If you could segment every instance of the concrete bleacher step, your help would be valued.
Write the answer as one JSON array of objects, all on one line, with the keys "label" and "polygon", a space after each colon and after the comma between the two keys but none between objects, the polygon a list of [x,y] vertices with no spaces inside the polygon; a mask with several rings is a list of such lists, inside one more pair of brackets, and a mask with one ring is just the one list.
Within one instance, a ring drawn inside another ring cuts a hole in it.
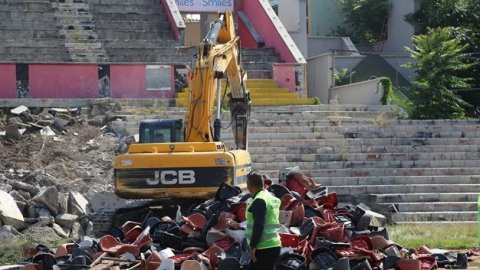
[{"label": "concrete bleacher step", "polygon": [[[476,145],[480,144],[480,138],[436,138],[432,139],[426,138],[391,138],[369,139],[320,139],[322,138],[314,139],[301,139],[297,138],[293,139],[278,139],[258,139],[249,141],[249,146],[256,147],[254,146],[263,147],[272,147],[288,145],[305,145],[322,147],[320,146],[347,146],[351,145],[370,146],[391,145],[395,146],[410,145],[413,150],[416,146],[420,149],[427,150],[431,147],[435,147],[438,145]],[[224,140],[224,142],[228,143],[232,142],[232,140]]]},{"label": "concrete bleacher step", "polygon": [[111,27],[126,28],[131,27],[131,28],[139,30],[143,30],[156,31],[160,29],[169,29],[170,27],[169,23],[166,22],[161,20],[143,21],[114,21],[98,20],[98,19],[95,21],[96,29],[105,29],[107,30],[113,28]]},{"label": "concrete bleacher step", "polygon": [[42,13],[37,11],[31,10],[13,10],[15,11],[0,10],[0,20],[9,19],[7,20],[15,19],[19,19],[19,18],[31,20],[41,19],[48,20],[54,20],[55,18],[54,13],[50,13],[46,12]]},{"label": "concrete bleacher step", "polygon": [[[477,159],[480,159],[480,154],[478,151],[472,152],[460,152],[438,153],[365,153],[349,154],[347,151],[339,154],[317,154],[293,153],[289,151],[277,152],[278,155],[273,155],[270,153],[263,153],[259,152],[252,152],[256,154],[255,162],[314,162],[318,161],[325,162],[332,162],[343,161],[347,162],[351,161],[356,162],[364,162],[369,161],[394,163],[397,162],[414,162],[417,164],[428,161],[433,161],[468,160],[473,162]],[[362,165],[367,165],[366,163],[362,163]]]},{"label": "concrete bleacher step", "polygon": [[0,51],[0,59],[2,59],[2,61],[17,62],[37,62],[48,63],[69,62],[70,60],[70,53],[49,54],[47,58],[46,55],[42,53],[34,54],[21,54],[1,53]]},{"label": "concrete bleacher step", "polygon": [[394,222],[408,222],[413,223],[425,221],[430,221],[434,220],[441,221],[454,221],[462,223],[466,221],[477,221],[477,211],[464,211],[460,212],[454,211],[449,211],[427,212],[420,212],[414,211],[416,212],[400,212],[393,215],[392,220]]},{"label": "concrete bleacher step", "polygon": [[42,38],[34,38],[30,39],[20,38],[0,38],[0,46],[5,47],[30,47],[34,46],[45,47],[52,47],[56,48],[60,47],[64,47],[63,42],[62,40],[54,38],[55,39],[49,38],[50,39]]},{"label": "concrete bleacher step", "polygon": [[334,191],[338,194],[387,194],[391,193],[392,191],[400,193],[463,193],[468,192],[472,190],[480,190],[480,184],[460,184],[454,183],[452,184],[413,184],[403,185],[405,184],[397,185],[372,185],[340,186],[329,186],[329,190]]},{"label": "concrete bleacher step", "polygon": [[[252,106],[271,106],[275,105],[279,106],[286,105],[308,105],[314,103],[314,99],[308,98],[300,98],[297,93],[288,92],[288,89],[282,88],[272,79],[268,80],[262,79],[251,79],[246,82],[247,89],[250,89],[252,102]],[[181,92],[176,94],[176,98],[177,106],[186,107],[189,101],[190,89],[186,88]],[[292,112],[284,111],[282,112],[273,112],[273,114],[280,114],[305,113],[300,111]],[[222,85],[223,89],[227,89],[225,81],[222,81]],[[257,93],[257,89],[264,89],[259,91]],[[261,113],[265,115],[269,113]],[[222,96],[224,90],[222,90]],[[279,118],[275,116],[274,118]],[[252,117],[252,119],[256,117]]]},{"label": "concrete bleacher step", "polygon": [[397,203],[393,203],[398,211],[403,212],[436,212],[455,211],[459,212],[466,211],[477,211],[477,202],[473,201],[474,202],[431,202],[427,203],[419,202],[421,203],[415,202],[409,202],[407,203],[403,202]]},{"label": "concrete bleacher step", "polygon": [[16,1],[14,2],[0,2],[0,10],[5,11],[19,11],[26,10],[33,11],[37,10],[40,11],[51,8],[51,3],[47,1],[27,1]]},{"label": "concrete bleacher step", "polygon": [[447,184],[451,183],[466,184],[476,184],[480,183],[480,175],[449,175],[445,176],[439,175],[434,175],[432,176],[378,176],[356,177],[315,177],[315,182],[327,186],[344,186],[367,185],[398,185],[405,184],[403,185],[416,184]]},{"label": "concrete bleacher step", "polygon": [[[455,157],[455,159],[461,159],[465,157],[473,158],[479,154],[478,145],[436,145],[426,150],[422,150],[422,148],[415,148],[411,145],[381,146],[357,146],[353,145],[345,146],[330,146],[314,144],[303,144],[301,145],[291,145],[287,146],[283,145],[271,146],[267,146],[249,145],[249,151],[257,155],[288,154],[294,155],[298,154],[305,155],[317,155],[319,160],[329,159],[348,160],[387,160],[391,158],[394,160],[411,160],[432,159],[440,159],[451,157]],[[138,123],[127,123],[126,128],[138,128]]]},{"label": "concrete bleacher step", "polygon": [[374,194],[377,198],[377,202],[382,203],[387,203],[410,202],[428,203],[435,202],[469,202],[477,200],[479,193],[477,192],[463,192],[461,193],[398,193],[378,194]]},{"label": "concrete bleacher step", "polygon": [[[344,199],[367,196],[385,207],[394,204],[399,212],[393,215],[393,220],[400,223],[417,222],[471,222],[475,220],[473,213],[480,190],[480,126],[478,120],[397,120],[390,107],[382,106],[348,105],[311,105],[306,106],[253,107],[249,131],[249,150],[252,156],[253,168],[275,179],[281,170],[287,167],[297,166],[313,177],[314,181],[328,187],[330,191],[335,191]],[[132,134],[138,132],[138,121],[147,118],[167,118],[172,119],[183,118],[186,109],[176,107],[164,109],[151,115],[129,115],[125,126]],[[275,83],[265,80],[246,84],[253,89],[269,89]],[[222,130],[223,140],[228,148],[234,145],[230,129]],[[379,125],[374,119],[380,116],[391,120],[387,125]],[[229,113],[225,112],[221,117],[228,123]],[[151,103],[139,103],[141,107],[149,107]],[[333,115],[343,121],[331,121]]]},{"label": "concrete bleacher step", "polygon": [[17,29],[32,29],[36,30],[49,29],[54,29],[58,26],[55,20],[35,20],[13,19],[2,19],[4,20],[0,20],[0,29],[12,27],[12,26],[16,28]]}]

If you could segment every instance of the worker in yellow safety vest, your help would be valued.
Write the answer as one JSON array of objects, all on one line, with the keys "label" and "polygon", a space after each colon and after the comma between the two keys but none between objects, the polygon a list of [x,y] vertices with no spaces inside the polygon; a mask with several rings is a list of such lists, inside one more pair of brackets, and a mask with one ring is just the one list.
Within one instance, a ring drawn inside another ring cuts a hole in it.
[{"label": "worker in yellow safety vest", "polygon": [[247,182],[247,189],[254,198],[248,205],[246,209],[247,229],[246,234],[251,251],[250,252],[251,261],[249,267],[250,270],[273,270],[276,261],[280,254],[280,250],[281,244],[279,235],[277,231],[279,227],[279,216],[280,200],[264,189],[263,176],[257,172],[253,172],[248,175]]}]

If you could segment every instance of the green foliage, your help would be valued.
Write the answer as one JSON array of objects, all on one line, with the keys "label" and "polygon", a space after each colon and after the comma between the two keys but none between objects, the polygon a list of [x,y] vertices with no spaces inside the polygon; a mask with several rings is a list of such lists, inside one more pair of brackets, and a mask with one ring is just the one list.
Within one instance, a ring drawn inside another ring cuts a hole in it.
[{"label": "green foliage", "polygon": [[384,91],[383,95],[381,99],[382,105],[388,105],[390,101],[394,99],[394,94],[392,82],[390,78],[383,78],[379,81],[381,82],[384,89]]},{"label": "green foliage", "polygon": [[354,71],[350,73],[348,69],[344,68],[343,68],[341,72],[338,72],[336,69],[334,75],[335,81],[335,85],[338,86],[345,85],[350,83],[350,76],[353,76],[356,72]]},{"label": "green foliage", "polygon": [[476,230],[476,224],[468,224],[464,223],[452,224],[440,224],[436,223],[426,224],[418,224],[412,223],[410,224],[392,226],[388,228],[391,239],[397,243],[407,248],[418,248],[424,245],[437,248],[446,249],[470,249],[475,248],[478,244],[478,238]]},{"label": "green foliage", "polygon": [[480,88],[480,65],[478,65],[480,61],[480,1],[476,0],[416,0],[420,5],[420,9],[414,13],[407,15],[406,20],[410,23],[415,26],[417,33],[424,34],[428,32],[428,28],[433,28],[454,27],[452,34],[460,40],[462,44],[466,46],[464,53],[467,54],[466,61],[472,64],[469,68],[461,70],[454,70],[453,73],[461,77],[471,77],[475,79],[471,82],[473,88]]},{"label": "green foliage", "polygon": [[414,48],[406,48],[416,61],[403,65],[408,68],[413,68],[417,74],[413,89],[415,110],[414,111],[413,118],[426,119],[449,118],[463,118],[465,115],[465,108],[470,105],[457,96],[450,90],[461,88],[468,88],[470,79],[458,76],[456,72],[470,68],[471,64],[467,63],[465,54],[462,53],[466,49],[466,45],[462,45],[461,40],[453,35],[455,29],[451,28],[442,28],[430,29],[429,27],[427,34],[413,36]]},{"label": "green foliage", "polygon": [[382,28],[384,23],[385,17],[387,16],[389,7],[388,0],[340,0],[345,16],[344,25],[333,31],[332,35],[343,36],[349,36],[354,43],[367,42],[376,42],[380,40]]},{"label": "green foliage", "polygon": [[314,102],[313,100],[314,105],[320,105],[321,104],[321,100],[317,97],[314,97]]},{"label": "green foliage", "polygon": [[411,101],[403,94],[399,91],[394,88],[391,79],[387,77],[383,77],[385,78],[381,78],[380,83],[382,84],[384,91],[383,95],[381,99],[382,105],[393,105],[392,110],[394,111],[398,118],[408,119],[412,113],[412,109],[413,105]]}]

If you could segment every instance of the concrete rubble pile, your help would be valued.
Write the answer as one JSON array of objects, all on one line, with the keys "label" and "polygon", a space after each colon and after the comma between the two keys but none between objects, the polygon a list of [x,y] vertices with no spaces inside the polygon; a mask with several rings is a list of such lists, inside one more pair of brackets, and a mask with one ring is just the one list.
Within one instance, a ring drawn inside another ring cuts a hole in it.
[{"label": "concrete rubble pile", "polygon": [[10,140],[20,140],[25,133],[37,131],[43,136],[55,136],[67,133],[68,127],[77,123],[88,123],[88,125],[99,127],[104,127],[110,122],[114,121],[119,117],[113,114],[121,109],[117,103],[111,104],[107,101],[100,100],[92,103],[89,107],[71,108],[41,108],[39,107],[29,108],[23,105],[17,107],[9,110],[0,112],[0,130],[0,135]]},{"label": "concrete rubble pile", "polygon": [[75,108],[30,108],[23,106],[0,109],[0,182],[0,244],[7,244],[18,240],[27,239],[42,243],[52,242],[64,238],[77,238],[92,233],[92,211],[89,201],[102,191],[111,191],[112,161],[114,157],[115,134],[108,135],[108,124],[119,118],[114,114],[121,109],[107,100],[99,100],[87,107]]},{"label": "concrete rubble pile", "polygon": [[[61,245],[54,250],[41,245],[29,251],[30,257],[25,263],[38,264],[44,269],[153,269],[167,270],[180,269],[184,270],[197,269],[244,269],[250,262],[249,249],[246,237],[246,219],[245,212],[251,196],[238,188],[223,184],[218,190],[214,198],[190,209],[182,215],[179,207],[175,216],[157,216],[151,211],[139,222],[129,221],[116,227],[112,226],[108,234],[99,238],[83,237],[74,242]],[[278,184],[273,184],[270,179],[265,179],[265,188],[281,200],[279,233],[282,245],[282,253],[274,269],[299,270],[304,269],[354,270],[377,269],[421,270],[434,269],[438,266],[449,266],[459,269],[466,269],[470,254],[452,253],[439,250],[431,250],[425,247],[415,250],[409,250],[391,241],[386,228],[387,218],[362,206],[345,205],[341,208],[334,192],[328,192],[327,188],[314,183],[312,179],[298,171],[289,171]],[[57,215],[59,225],[64,228],[73,227],[76,221]],[[73,215],[65,214],[67,218]]]}]

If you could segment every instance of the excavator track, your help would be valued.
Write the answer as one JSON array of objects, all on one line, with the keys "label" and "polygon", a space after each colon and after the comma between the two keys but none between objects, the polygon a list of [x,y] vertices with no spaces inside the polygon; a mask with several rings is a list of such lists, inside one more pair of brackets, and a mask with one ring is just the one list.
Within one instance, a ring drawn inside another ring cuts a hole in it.
[{"label": "excavator track", "polygon": [[131,221],[142,222],[149,212],[158,217],[168,216],[174,219],[176,217],[179,206],[183,215],[188,215],[191,209],[205,200],[203,199],[176,199],[175,201],[171,200],[153,201],[138,201],[132,202],[124,206],[116,208],[108,207],[100,209],[96,212],[92,221],[95,234],[98,237],[108,234],[112,226],[120,227],[127,221]]}]

